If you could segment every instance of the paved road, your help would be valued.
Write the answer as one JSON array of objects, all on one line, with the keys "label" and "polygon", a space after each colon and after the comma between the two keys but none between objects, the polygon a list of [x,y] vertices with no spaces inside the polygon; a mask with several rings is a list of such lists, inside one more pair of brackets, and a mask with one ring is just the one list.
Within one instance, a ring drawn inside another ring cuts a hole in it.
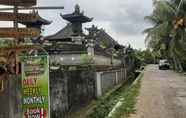
[{"label": "paved road", "polygon": [[186,118],[186,77],[169,70],[158,70],[158,67],[155,65],[148,65],[144,73],[144,76],[142,81],[142,85],[140,91],[140,93],[136,107],[137,110],[136,113],[131,115],[131,118]]}]

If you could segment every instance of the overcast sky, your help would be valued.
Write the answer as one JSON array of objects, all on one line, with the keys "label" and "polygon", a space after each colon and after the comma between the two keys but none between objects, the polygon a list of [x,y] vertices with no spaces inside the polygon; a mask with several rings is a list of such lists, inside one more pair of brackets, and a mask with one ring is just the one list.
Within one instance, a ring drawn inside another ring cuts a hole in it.
[{"label": "overcast sky", "polygon": [[38,2],[38,6],[63,6],[66,8],[63,10],[45,10],[39,11],[39,12],[42,17],[51,21],[53,21],[51,25],[45,27],[45,30],[44,35],[50,35],[55,33],[61,29],[65,26],[67,22],[60,17],[60,13],[64,14],[73,12],[75,4],[79,4],[81,8],[87,16],[92,17],[94,18],[93,22],[85,24],[84,27],[89,27],[93,24],[97,25],[99,28],[103,28],[108,33],[116,40],[121,44],[125,45],[129,43],[135,48],[140,48],[144,49],[145,47],[144,40],[144,36],[142,32],[146,27],[150,27],[146,20],[145,22],[144,20],[144,16],[149,15],[152,11],[152,1],[150,0],[37,0]]}]

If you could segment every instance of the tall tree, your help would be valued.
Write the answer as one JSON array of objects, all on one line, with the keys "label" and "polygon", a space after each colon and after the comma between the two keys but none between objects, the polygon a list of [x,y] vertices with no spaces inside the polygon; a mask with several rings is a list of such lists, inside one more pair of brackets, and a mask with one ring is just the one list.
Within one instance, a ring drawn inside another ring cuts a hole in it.
[{"label": "tall tree", "polygon": [[172,60],[174,66],[176,70],[182,71],[184,66],[182,66],[186,64],[186,58],[182,55],[185,55],[186,51],[184,47],[186,46],[186,29],[185,31],[186,25],[186,1],[184,0],[162,0],[158,1],[153,1],[154,7],[153,13],[149,16],[144,17],[153,24],[153,27],[149,28],[144,31],[144,33],[147,33],[146,42],[148,47],[153,49],[155,51],[159,51],[163,57],[165,57],[170,60]]}]

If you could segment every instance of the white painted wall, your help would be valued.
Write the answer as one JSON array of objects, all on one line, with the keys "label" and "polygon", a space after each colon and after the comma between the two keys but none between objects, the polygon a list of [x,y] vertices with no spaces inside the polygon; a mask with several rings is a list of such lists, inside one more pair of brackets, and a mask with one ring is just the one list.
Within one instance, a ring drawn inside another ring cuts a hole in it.
[{"label": "white painted wall", "polygon": [[[61,55],[51,55],[50,58],[50,63],[59,63],[63,65],[78,65],[83,63],[83,61],[84,63],[83,58],[86,57],[86,55],[85,54],[79,55],[81,54],[65,54]],[[96,55],[93,57],[94,65],[111,65],[111,58],[106,57],[104,56]],[[113,65],[119,65],[121,64],[121,60],[115,59],[113,61]],[[82,56],[83,55],[85,56]],[[87,56],[88,57],[88,54]]]}]

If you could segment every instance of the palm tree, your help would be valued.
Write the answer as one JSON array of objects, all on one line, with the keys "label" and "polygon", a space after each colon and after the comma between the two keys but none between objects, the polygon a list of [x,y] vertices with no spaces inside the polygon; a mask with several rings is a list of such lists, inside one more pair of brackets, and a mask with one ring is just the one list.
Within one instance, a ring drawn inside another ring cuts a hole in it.
[{"label": "palm tree", "polygon": [[146,42],[148,47],[154,49],[152,50],[157,51],[161,53],[163,57],[165,57],[170,60],[172,60],[174,68],[177,70],[182,71],[183,69],[183,65],[186,64],[186,59],[184,56],[186,52],[185,48],[186,44],[185,42],[186,40],[186,33],[185,29],[186,25],[186,2],[181,0],[171,0],[167,1],[163,0],[161,1],[154,1],[154,8],[153,12],[150,16],[146,16],[145,19],[149,20],[153,25],[154,26],[145,30],[144,29],[144,33],[147,33]]}]

